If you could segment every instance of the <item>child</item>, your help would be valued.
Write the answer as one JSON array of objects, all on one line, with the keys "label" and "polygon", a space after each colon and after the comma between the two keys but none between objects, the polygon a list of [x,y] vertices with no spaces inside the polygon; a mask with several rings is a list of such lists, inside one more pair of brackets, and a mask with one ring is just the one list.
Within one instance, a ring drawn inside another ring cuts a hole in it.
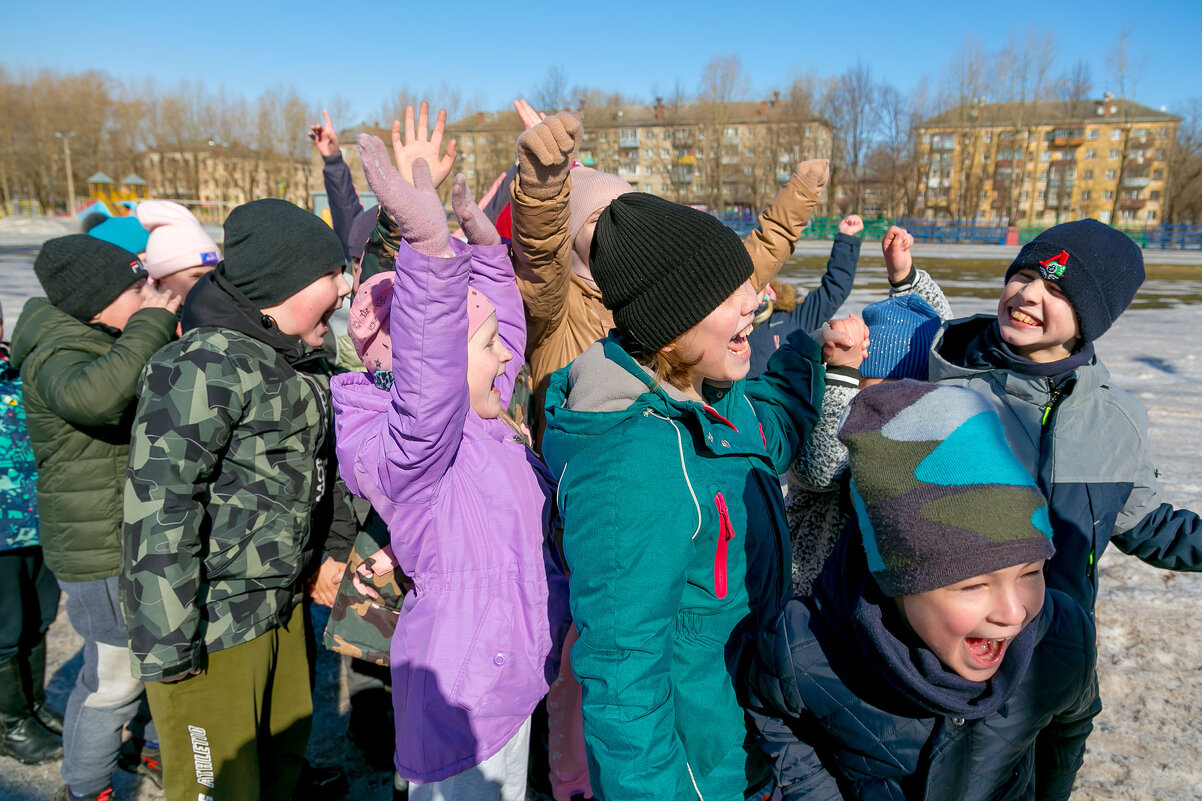
[{"label": "child", "polygon": [[28,432],[19,373],[10,366],[8,345],[3,342],[4,319],[0,308],[0,509],[4,510],[0,518],[0,753],[30,765],[61,757],[62,715],[45,704],[44,678],[46,654],[45,635],[56,616],[60,593],[58,584],[45,564],[39,543],[36,498],[36,466]]},{"label": "child", "polygon": [[1088,218],[1051,227],[1024,246],[1007,271],[996,317],[980,315],[946,324],[931,346],[930,380],[968,385],[991,400],[1003,421],[1012,450],[1034,477],[1048,499],[1057,554],[1047,565],[1048,585],[1065,592],[1092,614],[1098,593],[1096,564],[1109,543],[1151,565],[1174,570],[1202,570],[1202,528],[1197,514],[1162,502],[1162,491],[1149,457],[1147,411],[1132,396],[1110,384],[1108,372],[1094,353],[1094,343],[1129,305],[1145,276],[1141,249],[1125,234]]},{"label": "child", "polygon": [[646,194],[630,193],[613,200],[598,219],[589,262],[616,329],[551,378],[543,450],[552,473],[558,474],[572,613],[580,637],[572,650],[572,667],[581,684],[591,787],[600,798],[740,798],[767,785],[768,771],[762,755],[750,744],[726,653],[787,598],[787,531],[778,479],[815,420],[823,389],[818,349],[807,332],[796,332],[775,355],[765,376],[745,383],[750,353],[747,337],[758,302],[751,259],[738,236],[711,215]]},{"label": "child", "polygon": [[765,296],[756,316],[756,326],[749,338],[752,347],[749,377],[753,378],[763,373],[770,357],[792,331],[801,328],[808,331],[814,331],[834,316],[847,298],[853,285],[862,241],[858,235],[864,230],[864,224],[859,215],[850,214],[839,222],[825,272],[818,287],[799,301],[795,288],[775,278],[764,288]]},{"label": "child", "polygon": [[505,246],[471,199],[462,175],[456,179],[452,203],[471,245],[450,239],[445,216],[424,159],[414,161],[412,186],[391,167],[378,138],[359,136],[366,176],[380,203],[399,226],[402,237],[391,288],[375,279],[359,287],[375,298],[376,314],[355,324],[357,345],[370,374],[350,373],[334,379],[340,468],[351,491],[369,500],[388,524],[395,561],[415,586],[404,599],[390,654],[397,735],[396,770],[410,782],[409,799],[497,798],[512,801],[524,800],[531,714],[555,674],[548,661],[563,613],[549,587],[545,542],[552,510],[549,479],[511,426],[499,419],[518,371],[525,342],[521,302]]},{"label": "child", "polygon": [[215,242],[188,209],[178,203],[162,200],[147,200],[139,203],[136,209],[137,219],[149,233],[145,249],[145,264],[150,277],[162,287],[184,298],[200,278],[215,267],[221,259],[221,253]]},{"label": "child", "polygon": [[64,725],[62,774],[65,782],[54,798],[106,798],[122,739],[122,728],[134,718],[143,692],[142,684],[129,673],[129,637],[118,607],[118,579],[121,551],[121,497],[130,440],[133,401],[139,373],[153,354],[172,339],[180,297],[147,285],[145,267],[131,252],[84,234],[47,240],[35,258],[34,269],[47,297],[29,299],[13,333],[12,364],[21,371],[28,428],[38,468],[39,534],[46,563],[62,587],[71,624],[84,641],[84,663],[68,701]]},{"label": "child", "polygon": [[1045,588],[1041,567],[1053,553],[1047,509],[1032,479],[1008,450],[999,419],[984,399],[971,391],[906,380],[864,388],[852,403],[838,436],[848,446],[858,526],[848,528],[809,598],[793,599],[759,645],[759,661],[749,668],[751,702],[764,744],[775,758],[775,776],[785,799],[1068,799],[1099,704],[1094,678],[1095,634],[1088,616],[1067,596]]},{"label": "child", "polygon": [[338,239],[319,218],[283,200],[263,199],[236,208],[225,222],[225,259],[191,290],[182,317],[183,338],[155,355],[143,374],[126,484],[121,606],[129,626],[134,676],[142,680],[160,733],[166,798],[289,799],[296,785],[309,733],[312,707],[301,600],[333,514],[330,489],[334,481],[330,402],[321,370],[325,362],[314,354],[349,289],[343,277],[345,258]]}]

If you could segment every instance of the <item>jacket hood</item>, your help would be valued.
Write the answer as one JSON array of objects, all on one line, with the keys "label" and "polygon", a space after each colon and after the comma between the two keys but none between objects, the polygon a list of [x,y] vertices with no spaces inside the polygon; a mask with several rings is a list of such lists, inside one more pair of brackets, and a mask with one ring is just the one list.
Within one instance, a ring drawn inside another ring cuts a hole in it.
[{"label": "jacket hood", "polygon": [[[948,322],[937,333],[931,345],[929,363],[929,381],[934,382],[949,379],[963,379],[980,378],[1000,384],[1006,392],[1034,403],[1043,403],[1050,389],[1046,380],[998,368],[965,366],[969,358],[968,349],[997,320],[993,314],[980,314]],[[1076,369],[1074,395],[1081,396],[1098,388],[1109,380],[1109,372],[1101,362],[1095,358]]]},{"label": "jacket hood", "polygon": [[560,476],[570,459],[597,437],[648,409],[669,417],[680,417],[687,404],[698,405],[672,386],[658,385],[652,375],[625,350],[614,335],[594,343],[570,364],[552,374],[546,398],[546,428],[542,444],[542,455],[553,475]]},{"label": "jacket hood", "polygon": [[225,277],[223,263],[215,269],[204,275],[188,294],[181,315],[181,328],[183,333],[198,328],[223,328],[236,331],[266,344],[281,354],[290,365],[296,366],[313,355],[308,345],[298,337],[281,332],[272,319],[258,308]]},{"label": "jacket hood", "polygon": [[14,328],[11,346],[11,364],[16,369],[20,369],[21,365],[39,346],[64,340],[77,342],[82,339],[89,339],[108,344],[115,340],[115,335],[82,322],[60,310],[43,297],[36,297],[28,300]]}]

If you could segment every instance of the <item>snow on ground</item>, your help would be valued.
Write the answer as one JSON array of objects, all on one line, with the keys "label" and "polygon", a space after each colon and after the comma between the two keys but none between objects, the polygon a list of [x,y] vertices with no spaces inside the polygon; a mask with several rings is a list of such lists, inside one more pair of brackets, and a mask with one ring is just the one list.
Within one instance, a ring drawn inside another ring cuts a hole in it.
[{"label": "snow on ground", "polygon": [[[1098,719],[1074,798],[1095,800],[1134,801],[1202,798],[1202,767],[1197,759],[1202,738],[1202,638],[1198,638],[1195,611],[1202,607],[1202,575],[1155,570],[1110,548],[1100,563],[1101,593],[1098,604],[1099,675],[1105,709]],[[1197,332],[1202,319],[1202,267],[1191,270],[1179,267],[1167,272],[1150,271],[1149,289],[1098,344],[1098,353],[1111,371],[1113,383],[1133,393],[1149,410],[1152,459],[1160,471],[1167,502],[1202,511],[1202,347]],[[371,771],[343,738],[347,714],[345,686],[338,676],[337,661],[327,655],[319,665],[320,681],[311,758],[323,763],[341,762],[355,778],[348,797],[369,800],[390,798],[388,777]],[[929,264],[944,285],[957,315],[992,312],[1008,254],[985,255],[974,252],[965,255],[973,264]],[[0,233],[0,293],[9,332],[25,299],[39,292],[30,267],[34,247],[45,235]],[[56,764],[31,768],[0,758],[0,800],[21,801],[47,798],[59,782]],[[50,634],[51,701],[62,706],[80,665],[79,642],[62,613]],[[885,295],[884,267],[867,246],[856,287],[844,311],[855,311]],[[804,248],[804,258],[786,268],[786,276],[806,286],[813,286],[815,261],[822,262],[830,244]],[[119,775],[117,787],[121,798],[162,799],[151,785]]]}]

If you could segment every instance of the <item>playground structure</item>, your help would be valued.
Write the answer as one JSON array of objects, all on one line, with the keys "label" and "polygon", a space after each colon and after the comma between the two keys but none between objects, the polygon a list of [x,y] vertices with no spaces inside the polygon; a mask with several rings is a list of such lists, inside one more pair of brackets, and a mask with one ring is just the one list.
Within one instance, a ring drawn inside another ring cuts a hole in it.
[{"label": "playground structure", "polygon": [[118,183],[103,172],[97,172],[87,179],[88,203],[73,216],[82,217],[94,212],[106,213],[109,217],[128,216],[140,201],[148,196],[148,183],[135,173],[130,173]]}]

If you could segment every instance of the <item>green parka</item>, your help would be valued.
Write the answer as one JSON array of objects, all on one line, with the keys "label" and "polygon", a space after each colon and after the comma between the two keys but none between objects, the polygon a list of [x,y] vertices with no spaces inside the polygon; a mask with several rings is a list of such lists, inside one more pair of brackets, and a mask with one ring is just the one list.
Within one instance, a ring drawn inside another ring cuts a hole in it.
[{"label": "green parka", "polygon": [[707,406],[657,384],[612,336],[595,344],[570,365],[551,376],[543,454],[559,485],[572,614],[580,636],[572,652],[573,669],[583,686],[583,710],[592,786],[598,798],[733,801],[768,782],[768,763],[749,737],[745,716],[736,698],[733,661],[756,627],[774,618],[790,592],[788,531],[779,480],[818,417],[825,382],[816,344],[800,331],[770,359],[768,372],[756,380],[706,387]]},{"label": "green parka", "polygon": [[174,337],[177,315],[162,308],[142,309],[131,316],[123,331],[83,323],[52,305],[45,297],[28,300],[13,331],[12,363],[22,374],[27,424],[38,470],[37,493],[41,538],[46,564],[60,581],[81,582],[114,577],[120,570],[123,489],[129,449],[136,388],[141,372],[153,354]]}]

